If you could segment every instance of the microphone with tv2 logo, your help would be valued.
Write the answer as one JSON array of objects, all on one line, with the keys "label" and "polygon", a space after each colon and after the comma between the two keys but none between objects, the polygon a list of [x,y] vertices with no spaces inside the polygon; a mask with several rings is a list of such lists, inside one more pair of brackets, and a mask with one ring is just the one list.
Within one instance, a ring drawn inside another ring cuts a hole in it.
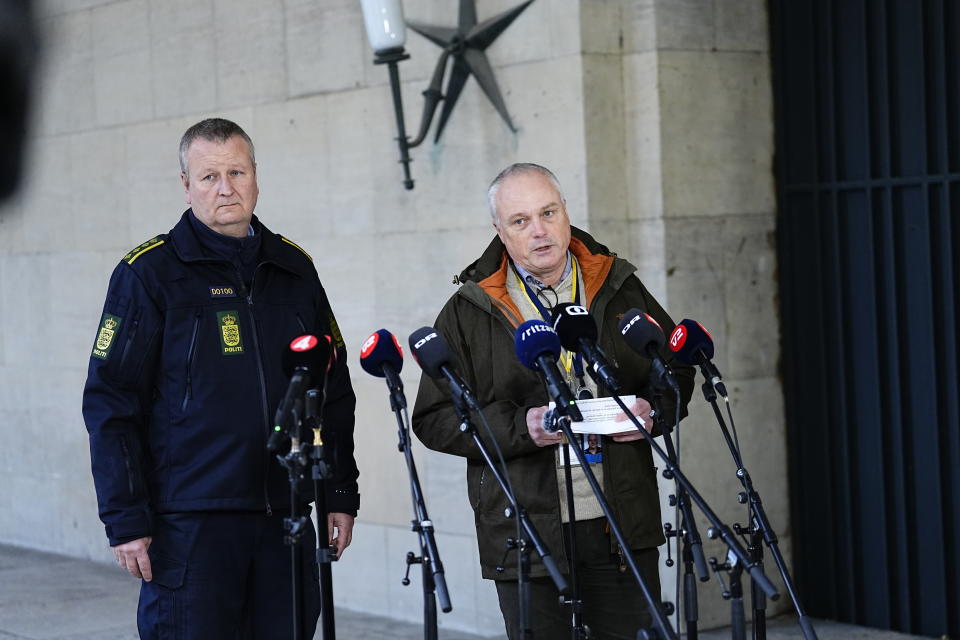
[{"label": "microphone with tv2 logo", "polygon": [[727,392],[720,373],[718,369],[711,360],[714,355],[714,343],[709,333],[699,322],[689,319],[683,319],[671,333],[668,343],[668,347],[678,361],[690,365],[699,365],[704,376],[724,400],[728,400]]}]

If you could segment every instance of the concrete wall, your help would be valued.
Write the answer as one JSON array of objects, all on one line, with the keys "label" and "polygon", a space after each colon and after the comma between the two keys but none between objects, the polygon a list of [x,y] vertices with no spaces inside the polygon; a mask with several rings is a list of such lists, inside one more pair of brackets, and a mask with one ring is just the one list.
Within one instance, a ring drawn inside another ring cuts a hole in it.
[{"label": "concrete wall", "polygon": [[[488,181],[507,163],[526,159],[552,167],[563,182],[573,220],[639,266],[640,276],[676,318],[695,317],[714,332],[718,363],[731,390],[746,461],[789,553],[782,400],[776,365],[778,354],[773,246],[772,117],[765,6],[761,0],[537,0],[487,51],[518,132],[509,131],[473,81],[469,82],[439,144],[414,150],[414,192],[403,191],[386,70],[371,63],[357,1],[346,0],[47,0],[39,5],[47,46],[25,186],[0,212],[0,503],[0,541],[109,561],[94,499],[79,404],[86,364],[110,271],[126,250],[173,225],[184,206],[177,176],[176,146],[183,129],[203,117],[222,115],[242,124],[256,142],[261,194],[258,213],[269,226],[299,241],[314,257],[353,357],[369,332],[384,326],[402,338],[431,321],[454,288],[451,277],[479,254],[491,236],[483,194]],[[419,577],[407,589],[400,586],[406,551],[415,549],[406,476],[383,383],[353,367],[358,398],[357,456],[361,471],[362,508],[353,546],[335,569],[337,605],[419,621]],[[416,448],[416,456],[456,609],[440,625],[497,634],[502,627],[492,585],[480,580],[472,518],[465,498],[463,461]],[[698,395],[683,430],[682,452],[692,478],[727,522],[742,518],[732,464],[708,409]],[[439,50],[412,32],[407,47],[413,58],[400,66],[410,129],[419,121],[420,100]],[[407,0],[406,17],[434,24],[455,25],[456,2]],[[701,626],[724,622],[728,609],[713,581],[701,587]],[[478,2],[481,20],[515,4],[509,0]],[[403,376],[412,402],[419,371],[409,362]]]}]

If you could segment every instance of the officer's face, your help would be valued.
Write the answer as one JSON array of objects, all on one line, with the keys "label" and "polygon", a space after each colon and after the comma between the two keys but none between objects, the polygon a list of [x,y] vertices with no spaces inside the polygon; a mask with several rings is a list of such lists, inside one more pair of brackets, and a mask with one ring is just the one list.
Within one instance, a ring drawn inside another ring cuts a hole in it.
[{"label": "officer's face", "polygon": [[259,192],[256,179],[256,166],[252,161],[249,146],[240,136],[233,136],[223,143],[196,138],[186,152],[187,174],[181,173],[181,179],[185,190],[186,200],[199,220],[215,231],[235,237],[246,237]]},{"label": "officer's face", "polygon": [[567,213],[560,194],[549,179],[541,173],[532,171],[511,176],[503,181],[496,195],[497,222],[494,226],[510,257],[519,265],[546,284],[553,285],[558,284],[566,263],[566,254],[570,240],[570,225]]}]

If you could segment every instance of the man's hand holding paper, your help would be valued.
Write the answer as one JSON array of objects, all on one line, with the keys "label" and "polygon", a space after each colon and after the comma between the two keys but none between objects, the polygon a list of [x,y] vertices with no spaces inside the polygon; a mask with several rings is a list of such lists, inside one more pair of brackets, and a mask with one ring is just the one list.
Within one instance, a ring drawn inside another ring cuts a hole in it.
[{"label": "man's hand holding paper", "polygon": [[[651,406],[648,401],[642,398],[635,398],[631,406],[626,399],[624,402],[635,416],[637,416],[641,424],[648,433],[653,429],[653,421],[651,413]],[[632,424],[628,422],[629,429],[618,433],[609,434],[615,442],[625,442],[640,439],[643,435]],[[627,415],[621,411],[614,419],[615,422],[623,423],[629,420]]]},{"label": "man's hand holding paper", "polygon": [[[625,442],[639,439],[644,436],[629,422],[629,417],[622,411],[613,398],[594,398],[576,401],[578,406],[584,418],[582,422],[572,422],[571,426],[574,433],[599,434],[612,437],[615,442]],[[647,400],[632,395],[620,396],[623,402],[640,421],[642,425],[649,433],[652,429],[651,406]],[[549,407],[553,408],[554,404],[550,403]]]}]

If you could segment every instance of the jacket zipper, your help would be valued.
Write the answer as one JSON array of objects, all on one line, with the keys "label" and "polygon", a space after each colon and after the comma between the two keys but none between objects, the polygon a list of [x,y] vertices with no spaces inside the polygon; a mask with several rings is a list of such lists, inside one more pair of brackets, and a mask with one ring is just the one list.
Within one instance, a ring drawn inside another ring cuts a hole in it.
[{"label": "jacket zipper", "polygon": [[245,296],[251,320],[251,333],[260,382],[263,422],[265,426],[263,449],[265,453],[265,461],[263,487],[267,515],[272,517],[272,509],[269,498],[268,482],[270,463],[270,454],[266,447],[270,431],[270,424],[267,407],[267,399],[264,368],[259,344],[258,333],[254,310],[254,305],[252,297],[253,285],[252,279],[250,288],[247,292],[242,275],[238,272],[241,291],[245,292]]},{"label": "jacket zipper", "polygon": [[123,349],[118,367],[118,369],[122,371],[124,363],[125,363],[137,331],[140,319],[139,313],[132,321],[131,328]]},{"label": "jacket zipper", "polygon": [[478,513],[481,509],[482,486],[484,482],[486,466],[481,467],[481,472],[478,485],[477,507]]},{"label": "jacket zipper", "polygon": [[131,498],[134,498],[134,481],[132,465],[128,448],[125,437],[121,437],[120,442],[126,468],[128,481],[128,490]]},{"label": "jacket zipper", "polygon": [[200,323],[201,311],[197,310],[188,350],[186,365],[186,388],[184,397],[181,408],[181,412],[184,412],[192,396],[192,366],[195,354],[196,346],[196,340]]},{"label": "jacket zipper", "polygon": [[305,334],[307,333],[307,329],[305,325],[299,312],[296,312],[296,318],[300,327],[302,332]]}]

